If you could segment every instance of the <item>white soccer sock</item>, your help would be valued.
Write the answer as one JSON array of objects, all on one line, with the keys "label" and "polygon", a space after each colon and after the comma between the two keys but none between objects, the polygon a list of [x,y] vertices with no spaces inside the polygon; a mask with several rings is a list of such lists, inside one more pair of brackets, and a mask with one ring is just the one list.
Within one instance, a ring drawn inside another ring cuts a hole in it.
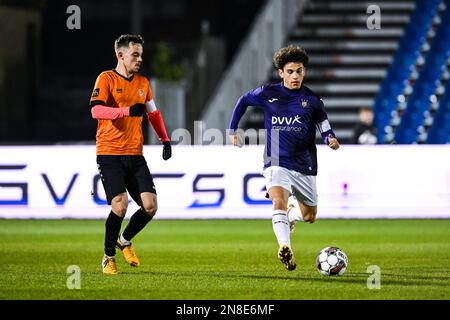
[{"label": "white soccer sock", "polygon": [[123,234],[121,234],[120,237],[120,242],[124,245],[129,245],[130,243],[130,241],[126,240],[123,236]]},{"label": "white soccer sock", "polygon": [[300,209],[295,206],[293,207],[291,207],[288,214],[290,215],[288,217],[289,221],[293,221],[297,222],[299,221],[304,222],[303,216],[302,215]]},{"label": "white soccer sock", "polygon": [[290,237],[290,231],[288,219],[286,213],[286,211],[282,210],[275,210],[273,215],[272,217],[273,229],[279,244],[286,243],[290,246],[291,246]]}]

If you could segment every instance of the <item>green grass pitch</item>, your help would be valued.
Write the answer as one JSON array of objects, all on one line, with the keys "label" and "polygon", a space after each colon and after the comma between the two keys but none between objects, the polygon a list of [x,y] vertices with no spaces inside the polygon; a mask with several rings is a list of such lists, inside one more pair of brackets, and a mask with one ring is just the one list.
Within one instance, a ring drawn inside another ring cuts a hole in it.
[{"label": "green grass pitch", "polygon": [[[117,255],[119,275],[109,276],[101,274],[101,263],[105,221],[88,220],[0,220],[0,299],[84,299],[223,300],[238,300],[363,299],[450,299],[450,220],[319,220],[314,224],[299,224],[292,240],[298,268],[292,272],[286,271],[277,258],[277,246],[270,219],[264,220],[154,220],[133,241],[142,264],[138,269],[126,265],[119,251]],[[330,245],[339,246],[349,257],[349,267],[343,277],[323,277],[316,271],[315,260],[320,249]],[[76,264],[81,270],[81,290],[67,289],[67,267]],[[380,289],[368,289],[367,282],[371,274],[366,271],[370,265],[379,266],[381,273]]]}]

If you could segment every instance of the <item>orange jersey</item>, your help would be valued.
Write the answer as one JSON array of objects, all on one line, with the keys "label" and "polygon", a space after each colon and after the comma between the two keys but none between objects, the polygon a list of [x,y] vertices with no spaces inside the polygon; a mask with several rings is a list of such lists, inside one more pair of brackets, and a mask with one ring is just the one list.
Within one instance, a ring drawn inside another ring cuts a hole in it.
[{"label": "orange jersey", "polygon": [[[125,78],[114,70],[109,70],[101,73],[97,78],[91,98],[91,106],[98,104],[102,104],[106,106],[120,108],[133,106],[138,103],[144,103],[153,99],[152,91],[148,79],[141,75],[135,74],[129,79]],[[127,117],[129,116],[114,120],[98,120],[96,139],[96,151],[97,155],[143,155],[143,149],[142,117]]]}]

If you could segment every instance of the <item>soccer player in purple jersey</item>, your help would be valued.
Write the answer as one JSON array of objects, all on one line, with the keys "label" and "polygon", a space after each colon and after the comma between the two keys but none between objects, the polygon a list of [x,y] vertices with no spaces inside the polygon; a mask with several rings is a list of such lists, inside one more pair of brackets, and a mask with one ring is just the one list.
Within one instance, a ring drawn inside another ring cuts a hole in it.
[{"label": "soccer player in purple jersey", "polygon": [[230,137],[233,145],[242,146],[242,139],[237,133],[238,123],[249,105],[263,108],[265,119],[265,127],[267,136],[264,161],[264,174],[267,193],[273,204],[273,214],[272,219],[273,229],[279,244],[278,257],[285,266],[290,272],[296,268],[294,253],[291,247],[290,235],[294,229],[296,221],[302,221],[312,223],[316,220],[317,210],[317,190],[316,186],[317,164],[317,151],[315,143],[316,126],[321,134],[326,144],[335,151],[339,148],[339,143],[331,127],[321,98],[303,84],[308,58],[306,52],[298,46],[290,45],[280,49],[274,54],[273,63],[282,81],[280,83],[265,85],[250,91],[239,98],[235,106],[229,128]]}]

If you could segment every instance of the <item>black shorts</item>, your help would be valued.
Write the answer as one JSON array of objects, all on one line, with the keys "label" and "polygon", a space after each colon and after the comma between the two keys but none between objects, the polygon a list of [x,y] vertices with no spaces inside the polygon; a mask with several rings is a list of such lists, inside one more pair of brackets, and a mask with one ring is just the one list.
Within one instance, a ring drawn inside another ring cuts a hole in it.
[{"label": "black shorts", "polygon": [[156,194],[156,191],[152,176],[148,168],[145,158],[141,155],[136,156],[132,155],[121,156],[113,155],[97,155],[97,164],[106,195],[108,204],[110,205],[113,198],[118,195],[127,191],[136,203],[141,206],[141,201],[140,194],[144,192],[148,192]]}]

